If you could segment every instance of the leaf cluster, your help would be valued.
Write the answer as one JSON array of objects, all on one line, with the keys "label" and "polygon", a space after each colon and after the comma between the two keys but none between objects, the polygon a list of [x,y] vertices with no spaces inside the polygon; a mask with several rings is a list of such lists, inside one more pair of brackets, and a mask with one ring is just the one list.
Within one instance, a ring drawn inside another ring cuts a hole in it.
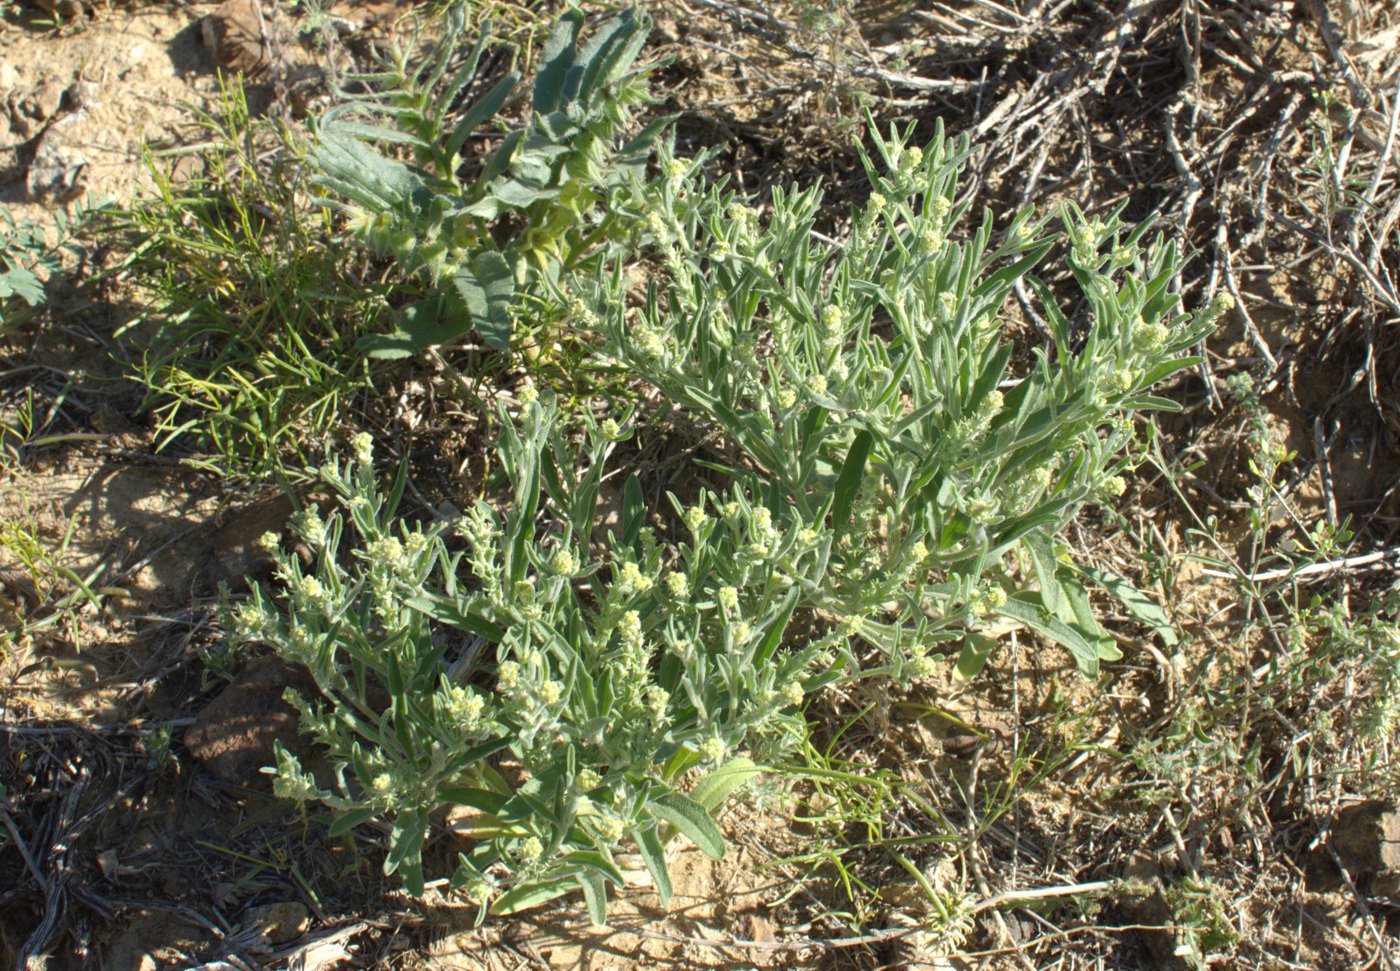
[{"label": "leaf cluster", "polygon": [[[1024,212],[999,234],[990,213],[962,240],[956,176],[970,154],[966,139],[953,143],[940,132],[922,149],[897,132],[874,136],[875,154],[863,156],[872,194],[843,246],[814,233],[821,190],[774,190],[767,219],[723,185],[702,186],[693,166],[671,166],[673,177],[647,185],[649,242],[662,268],[634,310],[626,299],[629,285],[620,265],[600,277],[592,308],[612,358],[697,420],[719,427],[747,461],[722,470],[748,491],[779,496],[778,519],[827,523],[833,531],[832,570],[809,606],[867,619],[867,639],[891,652],[901,638],[922,644],[962,637],[964,673],[976,673],[991,641],[977,631],[1026,626],[1066,647],[1086,675],[1118,652],[1094,620],[1080,576],[1056,554],[1054,538],[1082,505],[1122,494],[1133,411],[1176,407],[1149,389],[1195,362],[1183,353],[1210,328],[1210,314],[1188,317],[1169,287],[1179,261],[1171,243],[1143,244],[1146,225],[1130,230],[1116,217],[1090,220],[1071,207],[1062,212],[1063,235]],[[1003,316],[1009,296],[1024,282],[1047,323],[1049,341],[1016,370]],[[1064,239],[1083,308],[1073,321],[1034,273]]]},{"label": "leaf cluster", "polygon": [[[329,203],[347,214],[349,232],[441,288],[405,311],[397,335],[369,340],[365,346],[375,356],[404,356],[477,330],[491,347],[508,348],[515,334],[522,301],[531,301],[545,318],[544,295],[564,277],[598,259],[623,234],[620,215],[602,203],[642,170],[662,120],[618,146],[634,107],[648,100],[644,71],[634,65],[649,30],[649,20],[633,8],[622,12],[580,44],[584,13],[575,9],[563,14],[545,44],[526,122],[506,129],[480,165],[468,164],[463,153],[482,127],[498,118],[521,79],[513,72],[474,87],[490,44],[490,23],[462,61],[465,18],[460,8],[450,14],[445,35],[423,66],[411,69],[402,50],[391,55],[382,72],[352,79],[375,88],[372,94],[350,95],[320,121],[318,143],[310,155],[319,185],[335,197]],[[394,152],[411,154],[411,162],[394,156]]]},{"label": "leaf cluster", "polygon": [[[724,846],[709,816],[726,794],[757,771],[748,754],[781,752],[803,733],[799,707],[806,693],[850,669],[841,629],[789,650],[782,638],[803,591],[819,584],[830,537],[819,527],[779,536],[765,507],[741,492],[676,511],[691,532],[687,540],[665,545],[655,537],[635,479],[625,487],[620,531],[607,533],[608,556],[591,552],[607,455],[625,434],[615,424],[589,428],[582,452],[565,440],[552,401],[529,404],[519,429],[504,415],[499,449],[512,499],[501,511],[482,501],[457,522],[410,527],[395,514],[405,479],[382,491],[373,472],[367,437],[355,462],[326,466],[321,476],[344,507],[324,519],[311,507],[293,521],[299,538],[316,556],[310,569],[268,537],[279,565],[285,609],[261,589],[231,614],[240,639],[266,643],[312,672],[319,696],[298,699],[304,726],[334,763],[333,779],[314,779],[288,751],[279,752],[277,791],[288,798],[320,801],[334,810],[336,834],[381,814],[394,820],[386,866],[417,892],[423,887],[422,845],[437,810],[456,805],[471,814],[457,829],[474,842],[462,855],[452,883],[502,913],[581,886],[600,909],[606,884],[625,882],[617,854],[623,840],[634,841],[657,888],[668,896],[664,846],[674,829],[717,857]],[[708,781],[684,794],[678,785],[697,770]]]}]

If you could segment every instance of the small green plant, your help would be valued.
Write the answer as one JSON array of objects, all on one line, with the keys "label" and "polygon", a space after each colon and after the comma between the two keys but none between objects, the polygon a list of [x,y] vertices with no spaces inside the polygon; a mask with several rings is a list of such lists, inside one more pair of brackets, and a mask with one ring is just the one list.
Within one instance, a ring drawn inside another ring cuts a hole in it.
[{"label": "small green plant", "polygon": [[176,759],[172,746],[173,740],[173,731],[170,725],[164,724],[144,730],[141,735],[141,746],[147,758],[147,767],[154,771],[162,770],[175,763]]},{"label": "small green plant", "polygon": [[155,415],[159,447],[179,446],[199,454],[190,462],[235,478],[297,477],[320,458],[316,450],[331,430],[343,427],[351,398],[371,385],[370,363],[354,344],[364,335],[389,327],[388,295],[410,300],[413,288],[387,284],[367,261],[350,259],[332,244],[333,229],[325,210],[309,205],[300,177],[299,139],[273,121],[251,119],[241,87],[226,87],[218,112],[198,119],[207,146],[199,153],[203,173],[177,182],[159,158],[148,160],[154,190],[115,218],[130,253],[115,273],[132,283],[143,307],[129,326],[144,339],[137,376],[148,392],[144,406]]},{"label": "small green plant", "polygon": [[[629,8],[580,46],[584,13],[572,9],[561,18],[544,46],[527,123],[508,130],[485,161],[473,165],[463,157],[469,141],[504,108],[520,77],[509,72],[458,114],[452,110],[470,89],[489,39],[489,25],[458,68],[466,16],[459,7],[450,12],[444,37],[424,66],[409,67],[406,53],[396,49],[380,73],[357,80],[378,86],[373,94],[349,97],[320,121],[318,143],[311,155],[319,184],[339,197],[332,204],[346,213],[350,233],[432,283],[435,294],[406,308],[397,335],[369,340],[366,347],[378,356],[400,356],[457,339],[475,327],[490,346],[505,349],[517,334],[523,300],[533,302],[531,318],[551,318],[542,302],[561,279],[594,263],[624,235],[621,212],[602,203],[645,166],[660,121],[618,147],[635,107],[648,99],[644,72],[633,65],[649,31],[648,19]],[[385,155],[372,145],[379,142],[412,154],[411,163]],[[355,119],[390,120],[392,128]]]},{"label": "small green plant", "polygon": [[76,238],[107,204],[88,199],[71,215],[61,210],[53,212],[53,240],[45,226],[32,220],[17,221],[8,207],[0,206],[0,334],[15,322],[24,311],[20,304],[32,309],[46,300],[45,279],[62,269],[64,253],[81,258],[86,250]]},{"label": "small green plant", "polygon": [[1232,954],[1242,941],[1242,936],[1232,923],[1221,888],[1208,880],[1188,877],[1167,889],[1166,898],[1174,916],[1179,943],[1178,952],[1192,968],[1206,969],[1212,961]]},{"label": "small green plant", "polygon": [[452,883],[499,914],[581,887],[600,922],[607,884],[624,880],[615,855],[624,841],[633,841],[663,899],[670,895],[664,843],[678,831],[715,857],[725,849],[709,814],[758,770],[752,758],[782,752],[803,735],[803,695],[850,669],[846,629],[832,629],[797,646],[782,645],[789,617],[822,575],[826,539],[819,525],[780,534],[767,507],[742,491],[675,510],[689,537],[665,544],[654,534],[635,479],[626,489],[620,533],[607,535],[607,557],[595,553],[597,501],[609,452],[624,434],[615,420],[588,426],[581,454],[568,445],[549,402],[529,402],[520,429],[504,416],[498,445],[511,496],[502,510],[481,501],[456,524],[409,525],[395,514],[405,477],[385,493],[372,468],[368,435],[357,440],[354,462],[324,467],[321,477],[345,508],[323,519],[314,507],[297,515],[294,528],[317,560],[309,572],[271,540],[285,592],[283,609],[261,588],[231,616],[242,640],[262,642],[311,670],[320,697],[298,700],[304,726],[334,761],[333,783],[313,779],[287,751],[278,752],[277,791],[285,797],[323,802],[335,812],[334,834],[380,815],[393,820],[385,871],[399,872],[414,893],[423,889],[422,847],[439,809],[455,805],[469,809],[472,848],[461,855]]},{"label": "small green plant", "polygon": [[13,642],[26,637],[40,637],[62,626],[66,627],[70,642],[78,650],[83,645],[78,613],[89,606],[100,610],[108,597],[126,595],[123,590],[98,586],[98,578],[106,569],[106,563],[99,563],[85,575],[80,574],[66,564],[77,521],[73,519],[55,545],[47,542],[38,523],[27,512],[0,518],[0,560],[7,560],[18,566],[28,582],[29,603],[25,605],[24,616],[6,630],[0,630],[0,651]]},{"label": "small green plant", "polygon": [[[811,591],[810,606],[855,619],[869,641],[892,652],[898,641],[923,645],[963,637],[962,673],[974,674],[1007,624],[1028,627],[1069,649],[1086,675],[1119,652],[1094,619],[1080,577],[1063,562],[1054,537],[1082,505],[1122,495],[1134,411],[1177,407],[1149,390],[1194,361],[1181,353],[1208,331],[1223,305],[1191,320],[1168,285],[1179,261],[1171,243],[1142,247],[1145,225],[1130,231],[1117,216],[1089,220],[1071,206],[1063,211],[1070,268],[1090,312],[1073,322],[1032,272],[1057,244],[1041,220],[1019,214],[995,247],[990,213],[969,240],[958,242],[957,175],[970,153],[968,142],[951,143],[940,133],[922,150],[902,135],[874,136],[877,159],[864,156],[872,192],[845,245],[836,246],[813,233],[821,191],[774,189],[768,219],[724,187],[698,186],[698,165],[665,159],[668,177],[645,187],[648,232],[664,270],[639,301],[629,302],[622,268],[603,278],[594,305],[578,311],[605,335],[606,354],[696,418],[720,427],[743,459],[722,468],[749,492],[771,496],[779,522],[827,523],[833,534],[827,583]],[[1018,279],[1036,292],[1052,341],[1015,370],[1001,312]]]}]

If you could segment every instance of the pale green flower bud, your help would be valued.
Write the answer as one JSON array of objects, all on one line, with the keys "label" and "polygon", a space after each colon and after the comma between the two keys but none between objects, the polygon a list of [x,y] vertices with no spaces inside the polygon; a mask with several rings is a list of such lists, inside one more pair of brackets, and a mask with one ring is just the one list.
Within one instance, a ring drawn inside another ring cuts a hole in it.
[{"label": "pale green flower bud", "polygon": [[712,737],[701,743],[699,747],[699,754],[709,762],[718,762],[724,758],[727,748],[723,741],[716,737]]},{"label": "pale green flower bud", "polygon": [[552,553],[546,564],[547,571],[556,576],[573,576],[578,570],[578,560],[571,551],[565,548],[559,548]]},{"label": "pale green flower bud", "polygon": [[676,571],[671,571],[666,576],[664,581],[668,592],[672,598],[679,600],[685,599],[689,593],[689,581],[686,574]]},{"label": "pale green flower bud", "polygon": [[611,844],[620,841],[626,831],[626,825],[623,820],[610,813],[595,819],[593,823],[596,834],[603,842]]},{"label": "pale green flower bud", "polygon": [[1112,396],[1118,396],[1126,393],[1132,389],[1138,379],[1132,369],[1120,368],[1111,373],[1103,385],[1105,393]]},{"label": "pale green flower bud", "polygon": [[904,668],[911,679],[923,679],[931,677],[936,673],[937,663],[934,659],[923,655],[909,658]]},{"label": "pale green flower bud", "polygon": [[957,308],[957,294],[952,291],[942,291],[937,296],[938,309],[941,316],[946,319],[951,319],[955,316]]},{"label": "pale green flower bud", "polygon": [[706,512],[702,505],[697,505],[686,509],[684,516],[685,523],[692,533],[698,533],[706,522],[707,518]]},{"label": "pale green flower bud", "polygon": [[619,635],[624,645],[634,646],[640,643],[642,631],[639,611],[631,610],[623,614],[618,623]]},{"label": "pale green flower bud", "polygon": [[372,464],[373,452],[373,438],[368,432],[359,432],[352,440],[352,447],[355,459],[359,464],[367,466]]},{"label": "pale green flower bud", "polygon": [[728,611],[732,611],[737,608],[738,600],[738,593],[737,589],[731,586],[723,586],[717,592],[716,598],[721,607]]}]

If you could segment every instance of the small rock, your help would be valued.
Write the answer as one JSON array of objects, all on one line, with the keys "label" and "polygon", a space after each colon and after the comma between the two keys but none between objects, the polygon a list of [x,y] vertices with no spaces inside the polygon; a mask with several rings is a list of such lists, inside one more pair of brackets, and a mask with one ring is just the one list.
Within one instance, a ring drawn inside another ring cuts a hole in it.
[{"label": "small rock", "polygon": [[289,901],[259,906],[251,909],[245,917],[244,926],[255,930],[272,946],[282,946],[299,937],[309,927],[309,915],[306,907],[299,902]]},{"label": "small rock", "polygon": [[210,774],[229,784],[266,791],[271,788],[270,777],[260,770],[275,763],[274,746],[277,741],[295,751],[298,738],[298,715],[283,698],[285,688],[293,687],[305,694],[314,693],[315,688],[308,673],[275,657],[264,657],[253,661],[241,675],[202,710],[184,736],[185,745]]},{"label": "small rock", "polygon": [[85,179],[89,162],[85,156],[76,150],[62,145],[54,138],[50,137],[51,131],[42,136],[34,156],[28,167],[26,185],[31,199],[49,205],[65,203],[82,194],[86,187]]},{"label": "small rock", "polygon": [[89,421],[94,431],[103,434],[115,436],[129,435],[139,431],[138,426],[126,415],[109,403],[103,402],[97,405],[89,417]]},{"label": "small rock", "polygon": [[293,513],[293,502],[284,494],[276,494],[231,514],[213,537],[209,579],[216,583],[226,583],[236,591],[247,589],[251,580],[260,579],[268,574],[275,564],[272,554],[262,548],[259,541],[266,532],[280,533]]},{"label": "small rock", "polygon": [[775,945],[772,950],[756,948],[750,950],[749,957],[755,967],[769,967],[773,961],[773,952],[777,950],[777,940],[772,923],[764,916],[754,911],[740,915],[738,923],[739,938],[761,945]]},{"label": "small rock", "polygon": [[275,48],[281,41],[280,35],[274,33],[274,15],[261,11],[257,0],[224,0],[216,11],[201,20],[201,37],[218,67],[230,74],[242,73],[251,78],[256,78],[268,72],[274,59]]},{"label": "small rock", "polygon": [[1121,878],[1132,887],[1119,900],[1120,909],[1130,922],[1144,927],[1137,932],[1154,960],[1153,967],[1169,971],[1188,971],[1192,966],[1188,959],[1189,952],[1182,953],[1174,926],[1175,918],[1164,891],[1163,880],[1165,873],[1156,855],[1140,850],[1129,856],[1122,869]]},{"label": "small rock", "polygon": [[30,118],[38,122],[46,121],[57,114],[62,104],[65,88],[64,83],[51,79],[42,84],[23,99],[19,105],[20,110]]},{"label": "small rock", "polygon": [[1391,871],[1400,871],[1400,812],[1393,803],[1371,800],[1344,808],[1337,814],[1331,828],[1331,841],[1339,857],[1353,876],[1368,876]]},{"label": "small rock", "polygon": [[49,13],[58,17],[63,20],[71,20],[82,14],[85,8],[82,0],[36,0],[39,6]]}]

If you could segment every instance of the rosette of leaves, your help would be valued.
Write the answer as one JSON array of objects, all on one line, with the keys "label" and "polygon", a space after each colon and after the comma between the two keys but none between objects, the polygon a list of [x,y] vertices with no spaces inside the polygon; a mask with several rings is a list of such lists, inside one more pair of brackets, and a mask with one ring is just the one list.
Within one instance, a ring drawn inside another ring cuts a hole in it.
[{"label": "rosette of leaves", "polygon": [[[344,102],[323,116],[310,158],[317,183],[337,197],[329,203],[345,211],[349,231],[409,271],[424,274],[435,286],[435,295],[404,308],[397,335],[367,337],[365,347],[376,356],[402,356],[461,337],[474,328],[493,348],[509,348],[526,298],[542,304],[565,277],[602,257],[629,216],[601,202],[626,187],[645,165],[663,118],[624,141],[634,108],[648,100],[646,72],[634,63],[649,32],[649,19],[631,8],[617,15],[580,45],[584,13],[571,9],[557,22],[544,47],[526,123],[506,131],[479,167],[463,160],[469,140],[498,116],[521,78],[511,71],[480,92],[474,83],[489,45],[490,23],[464,57],[465,16],[459,7],[450,12],[443,38],[421,67],[410,67],[402,50],[391,54],[380,73],[353,79],[376,89],[371,94],[344,94]],[[535,316],[550,316],[537,305]]]},{"label": "rosette of leaves", "polygon": [[[1050,256],[1058,237],[1027,212],[1015,217],[997,242],[990,213],[961,240],[957,177],[970,151],[967,141],[950,142],[940,128],[930,145],[917,148],[906,135],[874,136],[875,156],[862,152],[871,192],[844,244],[813,232],[822,192],[774,189],[767,219],[722,185],[703,186],[696,165],[666,160],[668,178],[649,185],[648,232],[663,267],[635,307],[625,300],[621,268],[601,279],[595,313],[609,354],[695,418],[719,426],[747,461],[723,469],[746,489],[782,496],[781,516],[825,524],[834,536],[830,569],[810,605],[864,620],[866,638],[891,650],[903,633],[920,645],[962,638],[961,672],[979,671],[999,629],[1026,626],[1067,648],[1086,675],[1119,652],[1094,618],[1079,573],[1056,552],[1055,537],[1082,504],[1122,494],[1134,411],[1177,407],[1149,389],[1197,360],[1183,353],[1207,332],[1220,307],[1192,319],[1169,287],[1179,261],[1171,243],[1143,244],[1145,226],[1130,230],[1116,217],[1090,221],[1071,207],[1063,212],[1071,268],[1087,310],[1074,322],[1031,271]],[[1050,338],[1015,369],[1002,313],[1019,280],[1028,283]]]},{"label": "rosette of leaves", "polygon": [[803,731],[803,693],[843,675],[850,663],[841,629],[788,648],[782,638],[796,605],[819,580],[830,538],[816,526],[781,533],[765,507],[741,492],[678,510],[689,538],[664,545],[651,533],[638,486],[627,486],[619,533],[609,533],[604,556],[591,541],[607,455],[622,434],[613,423],[591,427],[581,455],[557,431],[553,403],[529,404],[521,428],[504,418],[499,450],[510,493],[497,507],[481,501],[456,524],[409,525],[395,514],[404,479],[381,491],[364,436],[354,462],[326,467],[322,477],[344,507],[324,518],[313,508],[297,515],[293,527],[316,561],[306,569],[271,538],[282,590],[257,589],[230,616],[240,639],[265,643],[311,672],[319,694],[297,700],[304,730],[318,742],[334,767],[329,778],[316,779],[285,749],[278,752],[276,789],[279,795],[330,807],[333,835],[380,816],[392,823],[385,871],[398,872],[415,894],[424,888],[422,846],[447,807],[462,807],[456,830],[471,839],[451,883],[498,914],[510,912],[580,887],[600,923],[608,884],[624,881],[617,851],[635,846],[663,899],[671,893],[664,844],[679,832],[714,857],[725,847],[710,813],[757,772],[756,758],[781,751]]}]

